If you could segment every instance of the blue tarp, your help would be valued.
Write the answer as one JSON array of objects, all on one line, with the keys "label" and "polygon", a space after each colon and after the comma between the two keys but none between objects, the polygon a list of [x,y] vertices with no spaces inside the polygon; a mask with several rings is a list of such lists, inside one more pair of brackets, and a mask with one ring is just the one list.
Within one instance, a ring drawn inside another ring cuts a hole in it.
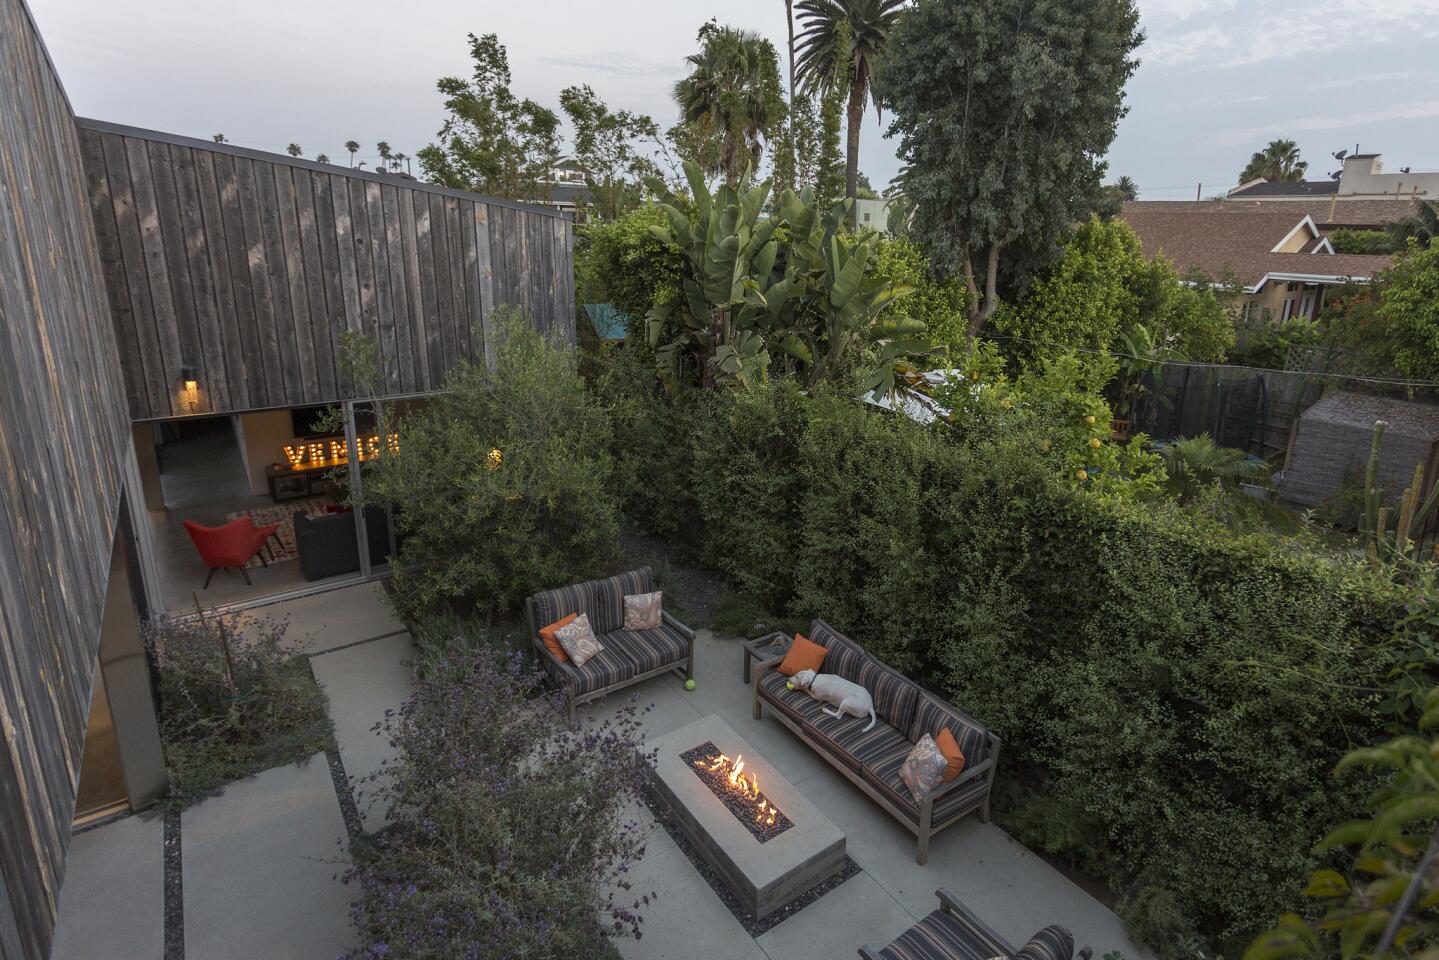
[{"label": "blue tarp", "polygon": [[609,304],[585,304],[584,309],[598,337],[603,341],[616,341],[625,339],[630,319],[627,315]]}]

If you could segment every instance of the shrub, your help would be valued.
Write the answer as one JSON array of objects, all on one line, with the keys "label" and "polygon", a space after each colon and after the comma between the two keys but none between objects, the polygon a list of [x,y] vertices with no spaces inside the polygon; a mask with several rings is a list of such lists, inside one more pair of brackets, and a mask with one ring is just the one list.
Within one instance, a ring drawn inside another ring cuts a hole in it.
[{"label": "shrub", "polygon": [[1386,255],[1396,253],[1402,248],[1402,244],[1397,242],[1393,234],[1386,230],[1347,229],[1341,228],[1329,232],[1328,237],[1337,254]]},{"label": "shrub", "polygon": [[393,508],[399,551],[393,582],[395,603],[411,619],[449,609],[491,611],[511,610],[536,589],[582,580],[606,572],[618,553],[618,509],[612,489],[608,423],[601,408],[587,395],[570,347],[535,330],[518,315],[496,312],[493,345],[495,365],[462,364],[447,381],[445,392],[398,424],[402,446],[368,462],[365,501]]},{"label": "shrub", "polygon": [[163,614],[148,623],[143,634],[146,645],[157,665],[160,725],[170,784],[164,803],[174,810],[210,794],[224,784],[274,766],[302,761],[334,744],[326,702],[313,677],[306,656],[295,656],[285,642],[285,624],[269,620],[257,621],[243,631],[237,616],[201,611],[195,617],[175,618]]},{"label": "shrub", "polygon": [[648,227],[667,225],[668,220],[657,206],[643,206],[615,220],[588,223],[578,228],[575,272],[577,303],[610,303],[630,317],[632,322],[633,342],[644,343],[643,324],[645,315],[655,300],[678,290],[684,262],[682,254],[653,235]]},{"label": "shrub", "polygon": [[451,960],[457,958],[529,958],[539,960],[611,957],[610,936],[639,935],[639,910],[650,894],[629,902],[627,870],[644,855],[643,838],[637,823],[621,821],[642,783],[648,766],[634,709],[625,707],[618,719],[575,733],[562,728],[564,706],[559,694],[541,693],[542,675],[522,669],[520,657],[503,659],[481,642],[468,655],[441,660],[417,680],[414,696],[381,726],[396,754],[378,777],[377,801],[388,806],[391,823],[345,877],[360,888],[350,911],[361,940],[348,959]]},{"label": "shrub", "polygon": [[1065,406],[1076,401],[1063,391],[1005,394],[979,378],[955,391],[955,422],[927,428],[899,416],[867,410],[844,393],[807,395],[783,380],[745,392],[709,393],[694,410],[692,491],[703,522],[705,556],[763,606],[805,618],[823,616],[905,672],[948,696],[1004,736],[1006,772],[1085,826],[1049,835],[1072,862],[1106,866],[1117,890],[1131,893],[1136,931],[1199,931],[1209,948],[1238,944],[1270,920],[1275,903],[1290,903],[1324,824],[1360,807],[1363,788],[1331,779],[1332,744],[1372,739],[1385,723],[1380,690],[1396,656],[1381,644],[1397,603],[1395,588],[1359,563],[1322,560],[1269,535],[1238,536],[1171,503],[1138,500],[1147,489],[1064,482],[1056,470],[1070,441],[1040,449],[1041,431],[1094,430]]},{"label": "shrub", "polygon": [[1439,244],[1422,249],[1412,246],[1383,276],[1380,305],[1377,314],[1391,344],[1396,368],[1404,376],[1427,381],[1439,380]]},{"label": "shrub", "polygon": [[875,259],[875,273],[891,284],[913,287],[913,291],[903,302],[900,309],[908,316],[926,324],[923,338],[934,348],[959,349],[968,341],[967,322],[969,295],[960,278],[941,279],[935,276],[928,258],[916,243],[900,237],[886,236],[880,239]]}]

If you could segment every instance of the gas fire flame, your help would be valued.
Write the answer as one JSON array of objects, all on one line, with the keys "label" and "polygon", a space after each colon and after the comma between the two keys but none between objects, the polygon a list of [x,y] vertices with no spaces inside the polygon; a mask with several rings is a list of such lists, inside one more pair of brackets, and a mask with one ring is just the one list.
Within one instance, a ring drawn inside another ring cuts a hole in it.
[{"label": "gas fire flame", "polygon": [[741,753],[732,761],[727,755],[721,754],[707,762],[700,760],[694,760],[695,765],[712,772],[722,771],[728,766],[726,781],[731,791],[738,793],[741,797],[755,803],[755,822],[769,826],[775,825],[777,809],[764,798],[757,784],[757,779],[752,772],[746,776],[743,771],[745,764]]}]

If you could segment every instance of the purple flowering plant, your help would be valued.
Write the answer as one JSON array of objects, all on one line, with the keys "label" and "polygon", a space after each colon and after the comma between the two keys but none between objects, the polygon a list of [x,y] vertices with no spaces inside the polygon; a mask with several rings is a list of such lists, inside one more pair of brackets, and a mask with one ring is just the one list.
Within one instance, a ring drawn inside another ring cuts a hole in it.
[{"label": "purple flowering plant", "polygon": [[643,855],[645,838],[633,804],[652,767],[652,756],[644,752],[639,711],[631,702],[612,717],[568,729],[561,696],[542,690],[542,674],[528,667],[524,657],[488,647],[464,650],[457,644],[420,672],[413,697],[376,727],[395,749],[395,756],[369,783],[368,798],[388,811],[390,824],[367,845],[359,845],[346,880],[359,886],[351,913],[360,941],[345,959],[402,958],[409,960],[483,960],[613,957],[612,937],[640,936],[640,911],[655,895],[634,893],[628,871]]}]

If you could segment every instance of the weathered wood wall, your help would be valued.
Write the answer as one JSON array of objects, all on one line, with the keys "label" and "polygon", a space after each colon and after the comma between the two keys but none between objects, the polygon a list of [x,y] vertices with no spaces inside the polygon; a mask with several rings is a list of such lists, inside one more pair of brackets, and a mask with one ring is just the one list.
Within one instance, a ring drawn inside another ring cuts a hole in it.
[{"label": "weathered wood wall", "polygon": [[135,478],[124,391],[93,230],[73,113],[22,0],[0,0],[0,955],[7,960],[43,960],[49,951],[70,829],[121,490]]},{"label": "weathered wood wall", "polygon": [[[378,347],[385,394],[436,389],[461,358],[483,358],[492,312],[505,303],[523,309],[537,326],[574,338],[572,222],[554,210],[491,199],[403,179],[84,119],[79,126],[93,214],[134,419],[140,420],[328,402],[355,395],[340,363],[342,334],[363,333]],[[199,388],[193,405],[182,392],[181,370],[194,368]]]}]

